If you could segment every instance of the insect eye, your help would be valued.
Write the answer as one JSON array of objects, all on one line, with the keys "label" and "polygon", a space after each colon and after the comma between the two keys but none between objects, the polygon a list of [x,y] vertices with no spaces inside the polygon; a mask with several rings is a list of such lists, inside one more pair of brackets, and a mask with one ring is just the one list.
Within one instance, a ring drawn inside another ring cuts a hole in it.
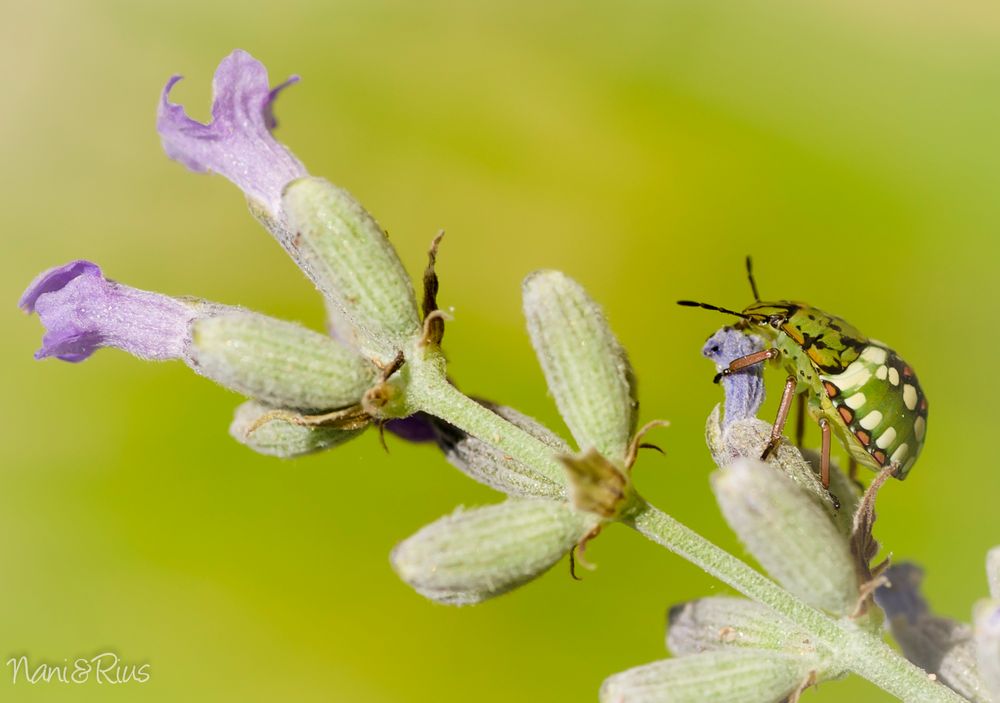
[{"label": "insect eye", "polygon": [[771,326],[775,328],[780,328],[784,324],[785,320],[784,316],[778,315],[771,315],[768,321]]}]

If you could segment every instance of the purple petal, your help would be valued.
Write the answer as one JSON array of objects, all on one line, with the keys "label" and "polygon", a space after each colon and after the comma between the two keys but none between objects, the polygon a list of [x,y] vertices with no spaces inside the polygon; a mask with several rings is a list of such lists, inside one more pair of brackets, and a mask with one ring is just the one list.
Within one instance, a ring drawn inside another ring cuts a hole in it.
[{"label": "purple petal", "polygon": [[889,567],[884,574],[888,578],[889,585],[881,585],[875,590],[874,599],[890,620],[900,616],[905,617],[911,624],[915,623],[921,618],[929,615],[929,608],[921,593],[920,587],[923,580],[923,570],[914,563],[903,562]]},{"label": "purple petal", "polygon": [[[762,378],[763,364],[756,364],[722,378],[725,395],[723,430],[734,421],[755,417],[765,399],[765,390]],[[733,360],[764,349],[763,340],[758,337],[748,335],[729,327],[724,327],[709,338],[702,349],[703,356],[715,362],[720,371],[728,366]]]},{"label": "purple petal", "polygon": [[166,154],[196,172],[215,172],[224,176],[241,188],[248,198],[261,204],[273,218],[280,219],[282,189],[292,180],[308,175],[304,166],[270,132],[276,125],[272,110],[274,101],[281,90],[297,81],[296,75],[273,89],[269,88],[267,71],[264,65],[242,50],[235,50],[218,65],[213,81],[212,121],[207,125],[189,118],[182,107],[167,100],[170,90],[181,77],[175,75],[167,83],[163,91],[158,111],[157,127]]},{"label": "purple petal", "polygon": [[111,346],[120,348],[144,359],[159,360],[179,358],[184,350],[190,322],[196,316],[195,308],[171,297],[127,287],[104,278],[99,267],[91,262],[81,260],[48,270],[36,278],[29,286],[20,300],[20,307],[29,313],[37,312],[46,328],[42,346],[35,354],[35,358],[55,357],[66,361],[77,362],[84,360],[100,347]]},{"label": "purple petal", "polygon": [[385,425],[385,429],[406,441],[413,443],[424,443],[436,441],[438,437],[437,423],[442,422],[423,412],[418,412],[413,415],[403,418],[390,420]]}]

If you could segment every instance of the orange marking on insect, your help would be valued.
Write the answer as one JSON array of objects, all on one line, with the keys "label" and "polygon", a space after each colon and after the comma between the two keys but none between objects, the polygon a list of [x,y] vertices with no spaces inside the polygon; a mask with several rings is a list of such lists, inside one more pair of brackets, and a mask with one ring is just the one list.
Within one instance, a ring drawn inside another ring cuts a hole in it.
[{"label": "orange marking on insect", "polygon": [[835,398],[839,394],[840,390],[836,385],[828,381],[824,381],[823,385],[829,398]]},{"label": "orange marking on insect", "polygon": [[869,433],[864,430],[858,430],[855,434],[861,443],[866,447],[870,445],[871,441],[871,437]]},{"label": "orange marking on insect", "polygon": [[904,365],[903,369],[902,370],[902,374],[903,376],[908,378],[913,376],[914,375],[912,370],[908,365]]},{"label": "orange marking on insect", "polygon": [[845,424],[852,424],[854,417],[854,415],[850,408],[844,406],[838,407],[838,411]]},{"label": "orange marking on insect", "polygon": [[925,398],[921,398],[920,406],[920,410],[924,412],[926,412],[928,408],[928,406],[926,398],[924,397]]},{"label": "orange marking on insect", "polygon": [[873,458],[882,466],[884,466],[886,462],[886,455],[884,451],[881,450],[877,450],[872,453]]}]

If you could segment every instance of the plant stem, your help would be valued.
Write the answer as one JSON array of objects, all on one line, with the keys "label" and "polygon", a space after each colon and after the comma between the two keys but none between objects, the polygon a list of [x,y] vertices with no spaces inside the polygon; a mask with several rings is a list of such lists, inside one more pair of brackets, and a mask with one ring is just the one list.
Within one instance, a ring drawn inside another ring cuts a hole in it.
[{"label": "plant stem", "polygon": [[[653,541],[689,561],[750,599],[762,603],[808,632],[833,653],[840,667],[858,674],[901,700],[924,703],[962,703],[966,700],[943,685],[928,678],[928,674],[892,650],[878,637],[857,627],[850,619],[836,620],[805,603],[756,570],[653,506],[641,500],[621,521]],[[448,383],[436,364],[422,364],[418,361],[411,370],[414,374],[407,391],[411,401],[421,409],[498,448],[553,480],[565,484],[564,470],[553,456],[551,448],[463,394]]]},{"label": "plant stem", "polygon": [[624,522],[655,542],[684,558],[749,598],[765,605],[813,635],[834,653],[840,666],[865,678],[903,701],[924,702],[958,703],[966,700],[943,685],[929,679],[927,673],[900,656],[877,637],[856,627],[850,619],[836,620],[808,605],[760,573],[653,506],[646,504]]}]

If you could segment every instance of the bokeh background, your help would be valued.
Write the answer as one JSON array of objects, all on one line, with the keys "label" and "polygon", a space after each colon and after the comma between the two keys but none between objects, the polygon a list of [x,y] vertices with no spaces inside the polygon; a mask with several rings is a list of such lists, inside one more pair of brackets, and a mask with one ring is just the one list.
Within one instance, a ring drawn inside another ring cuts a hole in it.
[{"label": "bokeh background", "polygon": [[[750,299],[741,260],[752,252],[763,296],[800,298],[837,313],[894,347],[916,367],[931,403],[929,443],[909,481],[889,485],[882,497],[878,534],[897,559],[916,559],[928,569],[927,592],[937,611],[964,619],[986,590],[982,556],[1000,538],[999,479],[989,441],[997,436],[1000,183],[1000,12],[989,2],[724,1],[484,3],[293,0],[282,2],[4,2],[0,44],[5,89],[0,115],[2,374],[0,654],[57,662],[109,649],[151,667],[152,681],[140,686],[10,685],[10,667],[0,669],[0,699],[16,701],[593,701],[603,677],[664,656],[664,613],[669,604],[726,590],[692,566],[622,528],[608,529],[587,551],[600,569],[573,583],[564,564],[520,591],[479,607],[453,610],[424,601],[395,578],[386,558],[394,543],[456,506],[495,502],[499,496],[461,476],[429,448],[393,443],[387,456],[372,433],[334,452],[288,463],[255,455],[226,436],[235,397],[175,364],[146,364],[109,350],[80,365],[32,361],[41,325],[14,310],[19,293],[39,270],[81,256],[99,262],[110,276],[139,287],[224,301],[320,326],[321,301],[276,244],[252,221],[237,190],[221,178],[192,175],[162,155],[153,125],[158,91],[171,72],[188,76],[174,92],[196,117],[207,118],[213,67],[236,46],[265,61],[275,82],[294,72],[304,79],[278,102],[279,135],[312,170],[352,190],[385,225],[414,276],[437,229],[448,229],[439,260],[443,304],[456,308],[446,339],[453,377],[468,391],[502,401],[561,427],[522,327],[518,283],[532,268],[559,267],[579,279],[602,304],[640,374],[643,419],[668,418],[673,425],[655,437],[667,456],[643,455],[635,479],[650,499],[710,538],[742,554],[710,496],[703,421],[720,396],[699,346],[724,319],[672,304],[684,296],[740,307]],[[808,701],[882,701],[886,696],[861,680],[824,684]]]}]

